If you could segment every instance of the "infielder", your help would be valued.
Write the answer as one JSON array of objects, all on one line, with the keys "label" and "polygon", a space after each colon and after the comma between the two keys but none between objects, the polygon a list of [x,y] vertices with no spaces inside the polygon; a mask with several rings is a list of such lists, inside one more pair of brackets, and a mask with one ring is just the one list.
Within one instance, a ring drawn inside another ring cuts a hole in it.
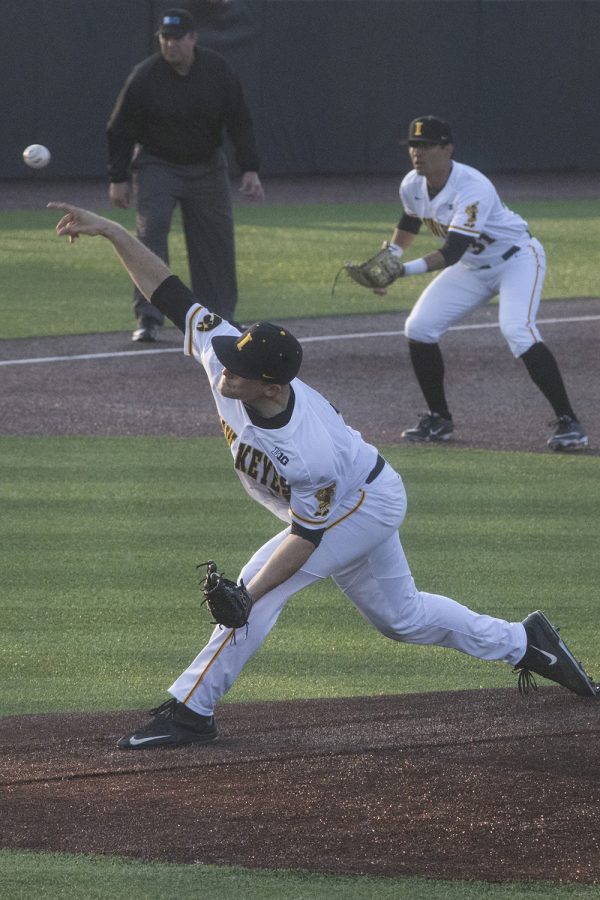
[{"label": "infielder", "polygon": [[260,321],[242,332],[200,304],[163,262],[119,224],[68,204],[51,203],[66,212],[55,229],[60,236],[102,235],[112,244],[138,289],[184,333],[184,354],[194,357],[206,373],[237,474],[247,493],[281,520],[284,527],[252,556],[239,575],[253,601],[247,629],[232,630],[217,626],[205,647],[168,690],[173,697],[154,710],[150,722],[118,740],[122,749],[212,742],[217,736],[214,709],[270,632],[287,601],[300,590],[329,576],[379,632],[394,640],[453,648],[481,659],[502,660],[520,670],[520,685],[525,690],[533,672],[551,679],[583,696],[597,697],[596,688],[541,612],[534,612],[522,623],[481,615],[446,597],[417,590],[397,532],[406,511],[406,495],[400,476],[357,431],[346,425],[340,413],[322,396],[297,377],[302,357],[301,345],[285,328]]},{"label": "infielder", "polygon": [[569,400],[557,362],[535,326],[546,269],[545,251],[539,241],[529,233],[527,222],[502,203],[491,181],[476,169],[453,160],[454,150],[450,125],[435,116],[415,118],[409,125],[408,150],[413,169],[404,177],[399,190],[404,212],[392,236],[389,250],[398,260],[412,244],[423,223],[442,243],[440,249],[400,265],[398,277],[443,270],[422,293],[405,323],[411,362],[429,410],[416,426],[403,431],[404,439],[415,442],[447,441],[455,428],[444,389],[444,364],[439,342],[446,331],[473,310],[499,295],[499,327],[514,356],[522,360],[532,380],[549,402],[556,416],[555,429],[546,443],[551,450],[576,450],[588,447],[588,437]]}]

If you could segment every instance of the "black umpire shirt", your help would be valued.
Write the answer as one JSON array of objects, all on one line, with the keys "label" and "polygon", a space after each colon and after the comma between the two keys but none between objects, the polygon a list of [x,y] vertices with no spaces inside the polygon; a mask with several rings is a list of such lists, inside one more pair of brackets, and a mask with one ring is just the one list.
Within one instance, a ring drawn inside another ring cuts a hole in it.
[{"label": "black umpire shirt", "polygon": [[258,171],[259,163],[252,121],[238,77],[221,55],[209,49],[195,47],[195,61],[185,76],[180,75],[157,53],[142,62],[133,69],[118,97],[107,127],[109,151],[109,176],[112,183],[127,180],[129,165],[135,144],[139,143],[149,153],[171,163],[190,164],[208,162],[223,142],[225,128],[234,147],[236,160],[242,172]]}]

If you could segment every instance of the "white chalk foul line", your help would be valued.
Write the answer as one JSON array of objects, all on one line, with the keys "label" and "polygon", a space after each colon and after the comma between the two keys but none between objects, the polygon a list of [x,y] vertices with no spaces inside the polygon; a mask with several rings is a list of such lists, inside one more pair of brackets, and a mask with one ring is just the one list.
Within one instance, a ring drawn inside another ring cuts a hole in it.
[{"label": "white chalk foul line", "polygon": [[[157,348],[143,350],[137,350],[41,357],[0,360],[0,366],[27,365],[45,363],[64,362],[140,356],[183,352],[181,347]],[[358,332],[304,337],[299,339],[302,344],[331,341],[403,336],[404,330],[390,330],[373,332]],[[589,315],[572,317],[540,319],[536,324],[545,325],[588,322],[600,320],[600,315]],[[497,322],[453,326],[447,330],[452,331],[458,331],[479,330],[499,327]]]}]

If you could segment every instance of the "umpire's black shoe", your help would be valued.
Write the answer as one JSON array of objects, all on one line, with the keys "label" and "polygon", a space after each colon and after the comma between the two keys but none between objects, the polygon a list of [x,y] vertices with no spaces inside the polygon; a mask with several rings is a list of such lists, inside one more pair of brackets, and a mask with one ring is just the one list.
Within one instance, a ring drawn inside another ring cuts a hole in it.
[{"label": "umpire's black shoe", "polygon": [[132,333],[132,341],[139,342],[152,343],[158,341],[159,337],[159,326],[157,322],[150,320],[143,320],[139,323],[139,327]]},{"label": "umpire's black shoe", "polygon": [[161,706],[149,711],[153,718],[148,724],[130,734],[123,737],[116,743],[119,749],[143,749],[161,746],[178,746],[195,743],[206,744],[217,739],[217,729],[214,716],[207,717],[196,713],[174,698],[164,702]]},{"label": "umpire's black shoe", "polygon": [[583,426],[578,420],[568,416],[560,416],[557,421],[550,423],[555,426],[555,430],[552,435],[548,438],[547,444],[549,448],[554,451],[568,451],[586,449],[589,444],[589,438]]},{"label": "umpire's black shoe", "polygon": [[433,442],[448,441],[452,435],[453,429],[453,424],[452,419],[446,419],[436,413],[427,413],[421,417],[417,425],[402,432],[402,436],[405,440],[413,442]]},{"label": "umpire's black shoe", "polygon": [[581,665],[575,659],[560,637],[558,632],[540,610],[530,614],[523,622],[527,637],[527,650],[521,661],[514,667],[514,671],[519,671],[518,685],[520,693],[527,693],[531,687],[537,689],[532,673],[551,680],[582,696],[597,697],[599,693],[598,686],[594,684]]}]

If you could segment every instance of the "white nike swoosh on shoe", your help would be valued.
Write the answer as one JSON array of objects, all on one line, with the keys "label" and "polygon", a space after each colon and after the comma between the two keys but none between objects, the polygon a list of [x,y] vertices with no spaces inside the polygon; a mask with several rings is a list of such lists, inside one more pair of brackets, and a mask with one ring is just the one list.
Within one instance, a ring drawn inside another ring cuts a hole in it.
[{"label": "white nike swoosh on shoe", "polygon": [[170,733],[163,735],[156,735],[149,737],[138,739],[133,736],[129,738],[129,744],[132,746],[138,746],[148,742],[153,741],[159,740],[163,738],[171,737]]},{"label": "white nike swoosh on shoe", "polygon": [[555,665],[559,659],[554,655],[546,651],[544,651],[532,644],[531,647],[539,652],[544,656],[548,658],[550,665]]}]

